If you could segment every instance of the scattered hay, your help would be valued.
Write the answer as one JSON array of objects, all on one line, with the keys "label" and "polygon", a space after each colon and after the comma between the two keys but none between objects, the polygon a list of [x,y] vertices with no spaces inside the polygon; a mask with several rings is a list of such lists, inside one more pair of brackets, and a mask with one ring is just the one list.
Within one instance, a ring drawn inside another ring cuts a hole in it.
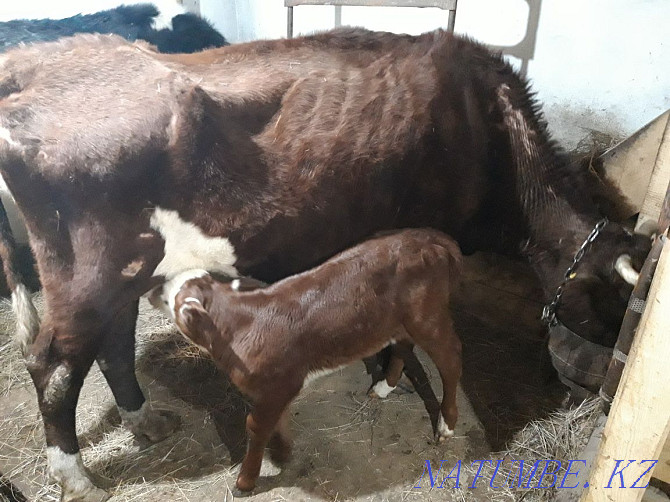
[{"label": "scattered hay", "polygon": [[[479,465],[463,465],[462,479],[466,480],[458,491],[463,501],[474,495],[484,496],[489,500],[502,502],[506,501],[545,502],[555,500],[557,488],[537,488],[551,483],[551,478],[540,479],[544,463],[540,464],[540,469],[528,480],[528,476],[532,471],[531,466],[538,460],[557,460],[561,462],[561,467],[556,474],[556,479],[561,480],[566,471],[567,460],[579,459],[582,451],[589,439],[601,412],[601,399],[595,398],[584,402],[575,408],[556,410],[546,419],[529,422],[526,427],[514,436],[507,450],[492,454],[489,458],[494,459],[493,463],[484,465],[475,489],[468,489],[477,473]],[[495,486],[503,486],[498,489],[491,489],[488,484],[495,472],[495,462],[498,458],[505,461],[501,463],[501,469],[496,476]],[[524,461],[524,477],[519,488],[519,459]],[[514,486],[505,486],[508,482]]]},{"label": "scattered hay", "polygon": [[[160,313],[143,307],[137,330],[137,361],[142,383],[156,407],[178,413],[182,419],[182,430],[160,443],[144,448],[121,426],[113,397],[95,364],[85,383],[78,411],[77,429],[85,463],[112,493],[112,501],[169,500],[231,500],[230,489],[234,485],[240,452],[244,453],[244,444],[238,444],[244,433],[234,429],[236,419],[242,424],[249,405],[198,349],[186,342]],[[316,384],[296,399],[293,426],[296,436],[296,459],[281,476],[287,485],[253,498],[260,501],[285,500],[434,500],[541,501],[552,500],[555,490],[488,489],[485,477],[474,490],[467,488],[477,469],[463,459],[460,490],[445,490],[415,491],[403,479],[421,475],[422,459],[448,458],[452,466],[455,458],[471,458],[469,438],[454,438],[447,449],[435,446],[422,402],[414,396],[392,396],[383,403],[367,400],[364,389],[368,379],[362,373],[354,388],[350,379],[334,389]],[[46,483],[43,429],[30,377],[24,367],[18,348],[10,340],[14,322],[9,304],[0,304],[0,398],[13,394],[0,411],[0,471],[36,502],[56,502],[61,494],[55,485]],[[521,459],[531,463],[536,459],[575,459],[589,436],[599,407],[595,400],[571,410],[556,412],[549,419],[531,423],[514,438],[507,451],[474,458]],[[264,461],[264,475],[273,476],[272,465]],[[490,478],[492,472],[485,469],[480,473]],[[362,486],[370,492],[358,494]],[[407,417],[415,419],[408,428]],[[351,470],[343,479],[342,471]],[[283,481],[265,481],[272,485]]]}]

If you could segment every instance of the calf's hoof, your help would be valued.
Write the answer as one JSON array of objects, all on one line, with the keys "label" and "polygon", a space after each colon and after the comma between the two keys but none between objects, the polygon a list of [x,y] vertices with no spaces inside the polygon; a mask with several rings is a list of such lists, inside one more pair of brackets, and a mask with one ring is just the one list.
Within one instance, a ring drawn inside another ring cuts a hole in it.
[{"label": "calf's hoof", "polygon": [[234,497],[246,497],[251,496],[255,487],[255,480],[247,479],[241,476],[238,476],[235,487],[232,491]]},{"label": "calf's hoof", "polygon": [[156,443],[162,441],[178,429],[180,425],[180,419],[178,415],[172,412],[165,410],[152,410],[146,401],[139,410],[130,412],[120,409],[119,410],[124,426],[130,430],[138,439],[144,439],[152,443]]},{"label": "calf's hoof", "polygon": [[243,498],[251,496],[254,492],[252,490],[246,491],[240,490],[240,489],[236,487],[231,490],[231,492],[234,498]]},{"label": "calf's hoof", "polygon": [[454,435],[454,431],[448,427],[442,415],[440,415],[438,420],[436,436],[436,442],[441,443]]},{"label": "calf's hoof", "polygon": [[396,387],[389,386],[386,379],[382,379],[373,385],[368,392],[368,397],[375,399],[379,398],[383,399],[387,397]]}]

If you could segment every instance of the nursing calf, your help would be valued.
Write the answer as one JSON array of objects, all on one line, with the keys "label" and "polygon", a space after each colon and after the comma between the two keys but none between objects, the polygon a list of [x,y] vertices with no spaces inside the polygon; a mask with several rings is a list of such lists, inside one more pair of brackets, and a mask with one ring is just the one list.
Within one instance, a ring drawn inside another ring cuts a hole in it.
[{"label": "nursing calf", "polygon": [[387,390],[397,382],[403,367],[402,356],[416,344],[426,351],[439,370],[443,387],[443,397],[436,435],[439,441],[452,435],[457,418],[456,389],[461,373],[461,344],[454,330],[449,308],[449,297],[459,275],[462,259],[458,244],[439,231],[412,229],[373,238],[338,255],[312,270],[290,277],[263,289],[241,292],[238,280],[228,283],[216,281],[207,272],[198,270],[181,273],[161,288],[161,299],[182,333],[211,355],[236,386],[253,400],[254,406],[246,421],[249,444],[236,485],[240,491],[252,491],[259,475],[264,449],[269,442],[273,459],[284,462],[289,456],[291,445],[287,430],[288,406],[310,379],[374,354],[387,345],[393,345],[393,359],[383,387]]}]

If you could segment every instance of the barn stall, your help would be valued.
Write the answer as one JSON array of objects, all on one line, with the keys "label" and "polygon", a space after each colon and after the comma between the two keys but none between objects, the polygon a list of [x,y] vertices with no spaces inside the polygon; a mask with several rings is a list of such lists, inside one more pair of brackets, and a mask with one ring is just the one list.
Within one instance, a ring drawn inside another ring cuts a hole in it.
[{"label": "barn stall", "polygon": [[[566,389],[556,381],[545,383],[546,362],[543,358],[544,328],[539,319],[542,293],[527,266],[498,256],[479,255],[469,258],[462,292],[455,304],[458,330],[464,342],[464,392],[460,394],[461,419],[455,439],[446,447],[432,444],[428,416],[416,394],[398,394],[383,402],[367,400],[368,378],[361,364],[316,382],[295,404],[292,420],[296,438],[294,460],[281,475],[269,469],[263,493],[254,496],[253,500],[405,500],[445,500],[444,491],[413,488],[421,476],[427,459],[470,462],[479,458],[501,458],[502,454],[530,460],[542,458],[577,459],[599,415],[599,403],[591,403],[536,423],[563,402]],[[170,324],[143,304],[143,315],[138,331],[138,357],[141,381],[155,406],[170,409],[183,417],[182,429],[167,441],[147,447],[135,443],[129,433],[120,429],[111,394],[96,369],[89,377],[79,409],[78,427],[86,464],[98,475],[121,483],[113,488],[114,500],[217,500],[230,495],[236,464],[245,445],[241,425],[247,404],[197,351],[182,342]],[[13,321],[7,308],[2,350],[3,406],[0,473],[31,500],[57,500],[56,487],[43,488],[44,471],[43,434],[30,379],[10,342]],[[611,117],[586,117],[566,110],[566,130],[583,119],[594,129],[580,145],[581,151],[595,157],[592,138],[609,143],[629,127],[623,119],[599,137],[597,127],[611,121]],[[550,499],[556,494],[545,490],[480,492],[465,490],[449,493],[458,500],[472,498],[510,500]],[[315,22],[312,30],[327,19],[347,23],[347,8],[300,14],[309,7],[295,7],[295,24]],[[543,6],[551,14],[551,6],[529,1],[524,41],[542,36],[537,22]],[[259,5],[231,2],[225,5],[254,16],[261,27],[267,12]],[[455,30],[466,32],[482,14],[468,18],[468,7],[460,3]],[[527,44],[519,64],[533,78],[533,66],[523,59],[533,60],[535,43]],[[430,17],[441,16],[437,25],[448,26],[448,14],[433,10]],[[237,27],[238,41],[251,33],[251,24]],[[434,369],[427,363],[434,388],[440,390]],[[201,2],[200,10],[222,8]],[[665,408],[654,408],[655,416],[663,418]],[[567,143],[574,142],[574,132],[567,131]],[[546,435],[547,428],[566,432]],[[550,126],[553,108],[557,103],[549,103]],[[542,82],[542,68],[536,69]]]}]

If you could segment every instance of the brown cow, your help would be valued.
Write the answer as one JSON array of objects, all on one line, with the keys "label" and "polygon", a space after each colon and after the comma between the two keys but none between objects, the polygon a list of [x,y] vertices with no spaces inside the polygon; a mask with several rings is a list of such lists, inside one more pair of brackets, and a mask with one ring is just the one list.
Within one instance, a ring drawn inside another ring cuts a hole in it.
[{"label": "brown cow", "polygon": [[[269,282],[309,268],[381,229],[431,226],[453,235],[465,253],[484,248],[524,255],[532,262],[550,297],[575,253],[600,218],[586,191],[582,173],[573,171],[550,138],[526,83],[497,55],[471,41],[439,31],[413,36],[345,29],[304,38],[247,43],[190,55],[160,55],[144,44],[132,44],[112,36],[79,36],[53,43],[13,49],[0,57],[0,171],[25,218],[43,286],[47,312],[39,329],[26,292],[7,265],[21,326],[28,367],[36,386],[45,428],[50,474],[62,485],[64,500],[99,501],[107,495],[91,482],[82,464],[74,426],[78,394],[87,371],[96,358],[113,392],[124,421],[134,432],[158,441],[172,430],[174,417],[151,411],[134,377],[134,331],[139,295],[185,269],[198,268],[234,276],[241,272]],[[580,296],[590,323],[572,322],[568,311],[560,310],[565,323],[596,338],[624,314],[628,287],[613,268],[618,256],[628,254],[636,265],[648,249],[615,224],[608,224],[580,263],[579,277],[566,288],[579,287],[580,279],[596,283]],[[590,292],[606,292],[614,302],[596,303]],[[11,258],[11,242],[5,239],[3,258]]]}]

